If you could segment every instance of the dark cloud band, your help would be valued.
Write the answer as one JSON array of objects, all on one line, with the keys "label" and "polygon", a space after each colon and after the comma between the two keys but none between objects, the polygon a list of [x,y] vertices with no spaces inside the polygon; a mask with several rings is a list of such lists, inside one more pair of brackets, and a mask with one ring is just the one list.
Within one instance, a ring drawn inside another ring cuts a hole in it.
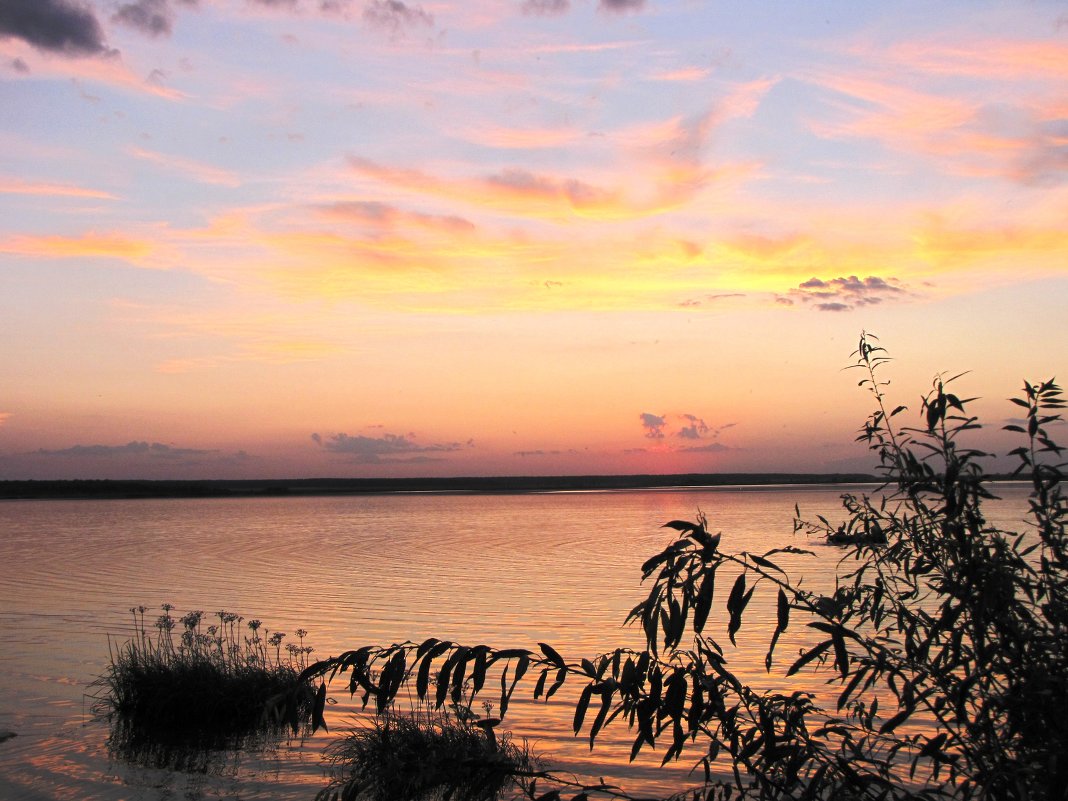
[{"label": "dark cloud band", "polygon": [[423,444],[416,442],[413,435],[401,435],[386,433],[379,437],[341,433],[325,436],[313,432],[311,439],[328,451],[352,457],[356,462],[370,464],[388,461],[426,461],[431,458],[427,454],[453,452],[474,445],[470,440],[466,444],[458,442]]},{"label": "dark cloud band", "polygon": [[91,8],[68,0],[3,0],[0,4],[0,38],[7,37],[18,38],[41,50],[73,56],[103,55],[110,52],[105,43],[103,31]]}]

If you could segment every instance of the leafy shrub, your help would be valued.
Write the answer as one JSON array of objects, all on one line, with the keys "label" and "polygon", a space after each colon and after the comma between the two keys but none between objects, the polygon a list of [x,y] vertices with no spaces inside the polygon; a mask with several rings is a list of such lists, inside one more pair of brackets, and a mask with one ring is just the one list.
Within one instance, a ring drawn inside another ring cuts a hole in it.
[{"label": "leafy shrub", "polygon": [[[176,620],[168,603],[154,623],[155,634],[150,634],[145,622],[146,607],[133,607],[134,635],[111,651],[108,670],[94,683],[94,713],[113,722],[111,748],[130,758],[157,763],[199,761],[203,750],[235,748],[282,734],[287,729],[310,725],[313,715],[320,716],[326,687],[317,692],[301,673],[313,648],[304,644],[305,631],[298,631],[300,643],[281,647],[285,633],[269,633],[258,620],[247,621],[247,634],[240,628],[244,618],[224,610],[217,613],[218,622],[204,626],[204,612],[193,610]],[[272,704],[264,699],[290,699],[290,704]]]},{"label": "leafy shrub", "polygon": [[[471,699],[499,683],[502,718],[520,679],[536,672],[533,698],[550,697],[568,681],[582,685],[573,718],[576,735],[587,723],[591,748],[605,727],[620,720],[634,735],[631,760],[644,748],[664,747],[663,763],[689,756],[705,777],[694,798],[817,799],[1061,799],[1068,784],[1068,541],[1059,447],[1049,433],[1065,403],[1055,382],[1025,383],[1023,396],[1011,401],[1023,410],[1023,423],[1006,426],[1025,440],[1013,453],[1032,485],[1029,525],[1017,533],[988,524],[981,505],[993,496],[980,461],[987,455],[965,444],[980,424],[950,387],[954,380],[938,377],[921,403],[919,426],[896,427],[904,406],[888,407],[881,371],[888,359],[873,337],[864,335],[853,356],[876,407],[858,435],[876,454],[886,483],[875,494],[843,495],[844,523],[795,521],[795,528],[847,544],[832,593],[808,591],[775,562],[780,553],[804,553],[791,545],[761,554],[724,552],[705,519],[667,523],[679,537],[641,567],[650,592],[627,617],[645,632],[644,650],[620,649],[570,663],[547,643],[535,650],[470,647],[438,639],[353,650],[309,666],[303,680],[350,672],[349,689],[385,715],[404,687],[438,707]],[[786,666],[798,689],[790,693],[753,691],[732,671],[723,650],[706,628],[717,590],[717,572],[735,572],[726,601],[726,634],[733,644],[756,589],[776,593],[776,618],[765,663],[771,671],[779,638],[800,616],[815,642]],[[577,787],[564,781],[540,796],[527,784],[527,795],[548,801],[568,792],[577,801],[606,786]]]}]

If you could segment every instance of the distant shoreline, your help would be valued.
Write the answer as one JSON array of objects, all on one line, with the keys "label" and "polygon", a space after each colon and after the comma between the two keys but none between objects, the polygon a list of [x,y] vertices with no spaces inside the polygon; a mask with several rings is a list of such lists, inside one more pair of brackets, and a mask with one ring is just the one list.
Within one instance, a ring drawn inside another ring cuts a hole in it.
[{"label": "distant shoreline", "polygon": [[[873,474],[853,473],[801,474],[797,473],[717,473],[711,474],[539,476],[383,478],[250,479],[246,480],[124,480],[102,479],[52,480],[0,480],[0,500],[58,500],[262,497],[338,496],[390,494],[513,494],[547,492],[654,490],[683,491],[722,487],[748,487],[881,484],[884,480]],[[990,475],[989,481],[1029,481],[1029,476]]]},{"label": "distant shoreline", "polygon": [[272,497],[356,495],[407,493],[514,493],[656,489],[680,490],[730,486],[821,485],[877,483],[881,480],[875,475],[856,473],[802,474],[792,473],[721,473],[717,474],[544,476],[377,478],[254,479],[250,480],[123,480],[101,479],[67,480],[0,480],[0,500],[35,500]]}]

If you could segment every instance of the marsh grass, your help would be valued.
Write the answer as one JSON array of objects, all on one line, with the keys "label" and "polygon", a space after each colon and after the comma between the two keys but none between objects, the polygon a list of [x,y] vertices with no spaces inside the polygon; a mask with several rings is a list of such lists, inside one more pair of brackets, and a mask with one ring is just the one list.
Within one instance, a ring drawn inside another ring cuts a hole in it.
[{"label": "marsh grass", "polygon": [[499,735],[494,732],[497,719],[478,720],[465,706],[434,708],[429,704],[407,713],[389,712],[375,715],[365,724],[354,729],[328,746],[325,757],[337,776],[333,782],[318,794],[317,801],[391,801],[396,798],[411,801],[491,801],[513,786],[523,786],[530,777],[537,775],[540,763],[525,744],[521,747],[513,742],[507,734]]},{"label": "marsh grass", "polygon": [[[285,633],[270,633],[258,622],[221,610],[214,615],[216,622],[206,625],[203,611],[191,611],[178,619],[171,614],[173,606],[166,604],[153,624],[146,623],[146,607],[133,607],[133,636],[118,645],[109,640],[109,666],[92,685],[93,713],[112,722],[111,748],[118,756],[144,763],[177,766],[188,761],[193,769],[204,761],[206,751],[264,746],[282,737],[287,729],[297,732],[309,729],[317,696],[310,682],[299,680],[312,648],[304,644],[305,630],[297,630],[299,644],[282,645]],[[288,705],[269,703],[276,698],[292,699]]]}]

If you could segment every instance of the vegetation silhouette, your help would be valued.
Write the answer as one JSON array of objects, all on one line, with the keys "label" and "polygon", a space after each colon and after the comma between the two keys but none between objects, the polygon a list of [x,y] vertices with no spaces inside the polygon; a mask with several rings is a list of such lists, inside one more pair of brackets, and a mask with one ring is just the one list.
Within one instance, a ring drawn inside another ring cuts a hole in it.
[{"label": "vegetation silhouette", "polygon": [[109,668],[92,684],[94,715],[111,723],[109,750],[115,757],[138,764],[187,772],[206,772],[226,758],[227,752],[269,747],[292,731],[310,731],[313,719],[321,726],[325,691],[317,695],[312,683],[301,677],[313,648],[304,644],[305,631],[298,630],[299,643],[282,644],[286,634],[266,631],[259,620],[247,620],[232,612],[218,611],[215,623],[205,624],[203,611],[191,611],[177,619],[170,604],[162,604],[162,612],[153,623],[154,635],[145,623],[146,606],[132,607],[134,636],[110,650]]},{"label": "vegetation silhouette", "polygon": [[[846,544],[832,593],[811,592],[781,566],[803,551],[789,545],[763,553],[727,553],[705,518],[666,523],[679,537],[641,567],[650,592],[626,617],[644,633],[645,649],[618,648],[595,657],[568,662],[546,642],[533,649],[500,649],[441,640],[362,647],[309,665],[300,678],[325,684],[347,672],[347,688],[381,719],[400,714],[394,705],[411,693],[438,710],[449,704],[471,705],[481,695],[499,696],[499,717],[479,721],[489,733],[504,715],[521,679],[534,677],[533,699],[550,698],[567,682],[580,686],[572,729],[588,737],[591,749],[610,724],[623,724],[633,736],[631,760],[645,748],[663,747],[662,763],[691,760],[704,780],[675,797],[701,799],[1061,799],[1068,784],[1068,552],[1060,448],[1049,433],[1065,403],[1055,382],[1025,383],[1022,397],[1012,398],[1023,418],[1005,428],[1022,435],[1024,444],[1012,451],[1031,484],[1029,524],[1021,531],[1004,531],[986,521],[981,504],[993,497],[980,461],[986,455],[965,442],[980,424],[950,387],[959,377],[937,377],[921,404],[919,425],[897,427],[905,406],[889,406],[881,373],[889,359],[873,335],[864,334],[852,357],[875,404],[858,437],[876,453],[885,483],[878,493],[842,496],[845,522],[805,521],[797,508],[795,528]],[[720,571],[736,573],[726,597],[726,636],[734,644],[755,591],[775,593],[775,620],[764,665],[771,671],[779,638],[800,619],[814,642],[784,666],[798,688],[792,692],[754,691],[737,676],[707,627]],[[632,797],[605,782],[585,786],[547,770],[515,771],[524,795],[538,801],[584,801],[593,796]],[[358,776],[322,792],[320,797],[345,801],[367,796]]]},{"label": "vegetation silhouette", "polygon": [[[446,797],[453,801],[491,801],[523,777],[535,775],[540,768],[540,761],[525,744],[517,746],[508,735],[497,735],[494,731],[497,720],[477,717],[470,708],[461,704],[444,705],[438,708],[428,701],[410,705],[403,715],[393,711],[376,717],[369,725],[354,729],[327,747],[325,760],[334,767],[335,779],[316,796],[321,799],[337,796],[348,799],[354,795],[375,801],[426,801]],[[484,702],[486,714],[492,712],[492,704]]]}]

